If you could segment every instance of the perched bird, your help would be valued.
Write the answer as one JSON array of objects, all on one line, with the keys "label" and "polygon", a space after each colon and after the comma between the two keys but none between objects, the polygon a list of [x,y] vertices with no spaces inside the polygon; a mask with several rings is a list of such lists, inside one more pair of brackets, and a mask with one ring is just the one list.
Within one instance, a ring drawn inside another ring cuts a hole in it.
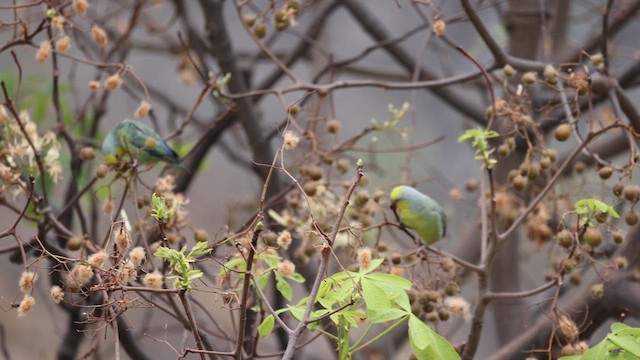
[{"label": "perched bird", "polygon": [[120,160],[126,153],[138,159],[141,163],[146,163],[156,161],[164,161],[180,168],[185,169],[179,160],[178,156],[154,130],[152,127],[139,121],[125,119],[125,120],[118,124],[108,133],[103,142],[102,149],[106,163],[111,164]]},{"label": "perched bird", "polygon": [[446,234],[446,216],[443,210],[439,204],[428,196],[413,188],[408,186],[397,186],[390,192],[391,207],[397,214],[402,225],[408,228],[415,230],[420,237],[423,243],[430,245],[440,240]]}]

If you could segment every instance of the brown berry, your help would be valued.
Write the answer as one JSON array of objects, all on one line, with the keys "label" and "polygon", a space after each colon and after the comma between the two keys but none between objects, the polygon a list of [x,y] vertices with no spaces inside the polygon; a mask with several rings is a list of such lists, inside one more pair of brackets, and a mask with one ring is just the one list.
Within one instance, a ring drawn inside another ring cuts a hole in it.
[{"label": "brown berry", "polygon": [[448,321],[450,317],[450,313],[448,310],[444,309],[440,309],[438,312],[438,316],[440,321]]},{"label": "brown berry", "polygon": [[624,234],[620,231],[614,231],[612,234],[612,239],[615,244],[621,244],[624,240]]},{"label": "brown berry", "polygon": [[104,178],[106,175],[109,169],[109,167],[108,166],[104,164],[100,164],[97,169],[96,172],[96,176],[99,178]]},{"label": "brown berry", "polygon": [[625,187],[624,184],[619,181],[613,185],[613,186],[612,190],[614,195],[618,197],[620,197],[622,194]]},{"label": "brown berry", "polygon": [[603,238],[602,234],[598,228],[594,227],[589,227],[585,232],[583,236],[585,243],[592,247],[593,248],[595,248],[601,244]]},{"label": "brown berry", "polygon": [[259,39],[263,39],[266,35],[267,31],[266,26],[263,22],[259,22],[255,24],[253,31],[255,36]]},{"label": "brown berry", "polygon": [[303,189],[306,195],[311,197],[315,195],[317,192],[318,184],[315,182],[307,182],[303,185]]},{"label": "brown berry", "polygon": [[209,236],[207,232],[203,229],[198,229],[194,231],[194,237],[196,242],[208,242],[209,238]]},{"label": "brown berry", "polygon": [[601,298],[604,294],[604,285],[602,284],[596,284],[591,287],[591,295],[593,299]]},{"label": "brown berry", "polygon": [[638,212],[632,209],[625,214],[625,223],[630,226],[634,226],[637,224],[638,224],[639,217]]},{"label": "brown berry", "polygon": [[242,16],[243,23],[248,27],[251,28],[255,24],[257,17],[255,14],[250,13]]},{"label": "brown berry", "polygon": [[527,85],[531,85],[535,83],[537,79],[537,73],[535,72],[526,72],[522,77],[521,79],[524,84]]},{"label": "brown berry", "polygon": [[465,187],[466,191],[471,192],[473,192],[477,190],[479,185],[479,183],[477,179],[468,179],[465,183]]},{"label": "brown berry", "polygon": [[513,178],[513,179],[512,183],[515,190],[520,191],[524,190],[527,186],[528,182],[528,178],[519,174]]},{"label": "brown berry", "polygon": [[69,250],[74,251],[80,250],[84,244],[84,239],[78,236],[72,236],[67,242],[65,247]]},{"label": "brown berry", "polygon": [[341,124],[339,120],[335,119],[329,119],[326,124],[326,128],[328,132],[333,134],[337,133],[340,129],[341,128]]},{"label": "brown berry", "polygon": [[93,148],[88,146],[82,148],[79,153],[81,159],[86,160],[93,160],[96,156],[95,152]]},{"label": "brown berry", "polygon": [[600,168],[598,172],[599,177],[604,180],[608,179],[612,176],[612,172],[613,172],[612,168],[608,166],[603,166],[605,167]]},{"label": "brown berry", "polygon": [[573,234],[569,231],[565,229],[564,229],[557,234],[557,241],[559,245],[565,248],[570,248],[573,243]]},{"label": "brown berry", "polygon": [[563,124],[559,126],[558,126],[553,134],[556,138],[556,140],[561,141],[566,141],[571,135],[571,126],[568,124]]},{"label": "brown berry", "polygon": [[625,199],[631,202],[637,202],[640,197],[640,187],[636,185],[632,184],[629,184],[624,187],[623,191],[623,195]]},{"label": "brown berry", "polygon": [[316,181],[321,179],[323,175],[323,171],[321,167],[319,166],[310,166],[307,170],[307,171],[306,175],[312,180]]}]

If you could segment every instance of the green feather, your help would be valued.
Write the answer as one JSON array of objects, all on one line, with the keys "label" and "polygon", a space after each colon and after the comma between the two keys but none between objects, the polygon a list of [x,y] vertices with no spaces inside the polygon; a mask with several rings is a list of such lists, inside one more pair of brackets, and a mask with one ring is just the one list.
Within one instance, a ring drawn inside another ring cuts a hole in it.
[{"label": "green feather", "polygon": [[391,201],[397,210],[398,216],[403,225],[417,232],[423,242],[428,245],[432,244],[440,240],[446,234],[446,216],[443,210],[437,202],[428,196],[409,186],[398,186],[391,191],[390,196]]}]

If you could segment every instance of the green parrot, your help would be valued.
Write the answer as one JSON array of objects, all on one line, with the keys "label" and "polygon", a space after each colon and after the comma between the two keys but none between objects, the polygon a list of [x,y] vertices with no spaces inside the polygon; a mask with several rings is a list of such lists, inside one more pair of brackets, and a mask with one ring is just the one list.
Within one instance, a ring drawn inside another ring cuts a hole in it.
[{"label": "green parrot", "polygon": [[430,197],[409,186],[397,186],[390,192],[391,207],[397,214],[402,225],[417,232],[424,244],[430,245],[438,241],[445,236],[446,230],[446,216],[440,205]]},{"label": "green parrot", "polygon": [[178,156],[154,130],[152,127],[139,121],[126,119],[118,124],[108,133],[103,142],[102,146],[105,162],[108,164],[112,164],[120,160],[127,153],[139,160],[142,164],[157,161],[163,161],[185,170],[185,168],[180,162]]}]

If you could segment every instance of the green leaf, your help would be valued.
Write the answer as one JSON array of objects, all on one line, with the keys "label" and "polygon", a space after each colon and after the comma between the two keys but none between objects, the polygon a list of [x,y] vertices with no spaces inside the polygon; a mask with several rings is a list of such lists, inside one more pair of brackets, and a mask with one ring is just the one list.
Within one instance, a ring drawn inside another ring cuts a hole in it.
[{"label": "green leaf", "polygon": [[277,275],[276,276],[276,287],[277,289],[280,293],[287,301],[291,301],[291,300],[293,296],[293,291],[290,285],[281,276]]},{"label": "green leaf", "polygon": [[414,314],[409,314],[409,332],[410,342],[415,354],[418,359],[439,360],[446,360],[461,359],[451,344],[444,338],[430,328],[418,318]]},{"label": "green leaf", "polygon": [[384,259],[382,258],[377,258],[379,259],[375,259],[371,260],[371,262],[368,268],[360,268],[359,273],[362,274],[367,274],[371,272],[377,268],[383,263]]},{"label": "green leaf", "polygon": [[362,292],[364,300],[367,306],[367,310],[371,309],[376,310],[388,310],[393,308],[392,304],[389,298],[386,293],[382,288],[371,281],[365,281],[364,278],[361,283],[362,287]]},{"label": "green leaf", "polygon": [[617,334],[610,334],[605,338],[609,341],[614,344],[618,347],[640,358],[640,343],[637,338],[629,334],[621,333]]},{"label": "green leaf", "polygon": [[303,315],[304,315],[305,308],[303,306],[299,306],[293,307],[289,306],[289,310],[292,315],[295,319],[299,321],[301,320]]},{"label": "green leaf", "polygon": [[258,333],[260,337],[266,337],[270,335],[273,329],[275,323],[275,319],[273,315],[268,315],[259,326],[258,329]]},{"label": "green leaf", "polygon": [[376,282],[385,283],[392,286],[402,289],[406,291],[410,289],[412,285],[412,282],[402,277],[395,275],[389,274],[377,273],[375,274],[371,274],[367,275],[367,278]]},{"label": "green leaf", "polygon": [[289,279],[298,283],[303,283],[307,280],[300,274],[298,273],[294,273],[291,275],[286,277]]},{"label": "green leaf", "polygon": [[367,312],[368,318],[371,323],[381,323],[395,320],[403,317],[407,315],[406,311],[395,308],[391,308],[383,310],[384,309],[371,309],[367,308]]},{"label": "green leaf", "polygon": [[271,272],[265,272],[261,274],[256,276],[255,279],[258,285],[261,289],[265,289],[268,284]]}]

